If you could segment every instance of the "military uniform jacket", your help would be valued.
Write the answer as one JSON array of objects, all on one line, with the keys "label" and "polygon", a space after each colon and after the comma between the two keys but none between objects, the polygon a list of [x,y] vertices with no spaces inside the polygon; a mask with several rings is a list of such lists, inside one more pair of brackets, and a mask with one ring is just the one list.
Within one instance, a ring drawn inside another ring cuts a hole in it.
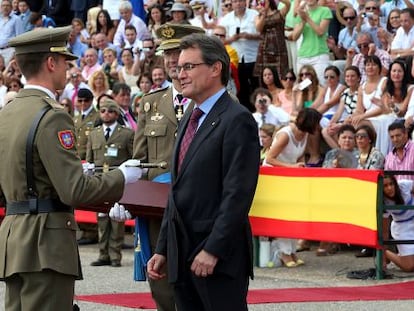
[{"label": "military uniform jacket", "polygon": [[[137,127],[138,129],[135,134],[134,143],[134,153],[133,158],[146,162],[150,162],[157,163],[163,161],[167,161],[167,169],[158,168],[150,169],[148,173],[148,179],[150,180],[159,175],[170,171],[173,146],[175,141],[178,123],[173,103],[172,87],[167,88],[144,96],[141,101]],[[186,111],[191,111],[194,103],[190,103]]]},{"label": "military uniform jacket", "polygon": [[100,126],[94,129],[90,134],[88,140],[86,157],[86,161],[93,163],[97,166],[104,166],[104,164],[111,166],[117,166],[128,159],[132,158],[132,154],[134,134],[132,130],[118,124],[115,128],[114,131],[106,142],[103,130],[103,126]]},{"label": "military uniform jacket", "polygon": [[86,151],[89,133],[94,129],[96,123],[99,119],[99,113],[93,109],[82,121],[82,117],[80,114],[75,117],[74,118],[75,129],[76,139],[76,145],[79,156],[82,160],[86,160]]},{"label": "military uniform jacket", "polygon": [[[122,195],[124,187],[124,178],[121,170],[114,170],[100,177],[84,175],[82,167],[74,145],[74,128],[72,119],[55,100],[47,96],[45,92],[35,89],[22,89],[11,103],[1,110],[0,115],[0,184],[0,189],[7,202],[28,200],[26,177],[25,148],[29,129],[40,110],[48,104],[52,107],[41,120],[35,138],[33,150],[33,161],[34,179],[39,199],[60,199],[64,204],[75,207],[81,204],[99,204],[106,201],[118,201]],[[54,212],[48,213],[12,215],[6,216],[0,227],[0,279],[22,272],[37,272],[48,269],[80,278],[81,274],[76,236],[77,225],[72,213]]]}]

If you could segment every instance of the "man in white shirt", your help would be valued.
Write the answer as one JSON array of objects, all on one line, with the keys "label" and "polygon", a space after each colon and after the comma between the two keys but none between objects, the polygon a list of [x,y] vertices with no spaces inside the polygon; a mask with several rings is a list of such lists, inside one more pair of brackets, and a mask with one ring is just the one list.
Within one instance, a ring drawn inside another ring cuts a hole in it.
[{"label": "man in white shirt", "polygon": [[238,96],[240,103],[247,107],[250,111],[254,112],[254,107],[249,101],[249,96],[259,85],[257,77],[253,77],[253,71],[257,57],[260,35],[257,31],[255,25],[255,18],[258,14],[258,11],[246,8],[246,0],[232,0],[233,11],[225,15],[220,22],[220,25],[224,26],[228,37],[226,42],[236,49],[239,59],[238,73],[239,75],[240,89]]},{"label": "man in white shirt", "polygon": [[115,34],[113,42],[116,46],[124,47],[126,43],[125,34],[125,29],[126,25],[132,25],[135,27],[137,34],[137,38],[141,40],[145,38],[150,36],[145,23],[137,16],[133,14],[132,8],[132,4],[128,1],[121,1],[119,7],[119,11],[122,19],[120,21]]},{"label": "man in white shirt", "polygon": [[395,58],[407,56],[414,55],[414,8],[406,8],[401,11],[400,18],[401,26],[397,31],[391,46],[391,56]]}]

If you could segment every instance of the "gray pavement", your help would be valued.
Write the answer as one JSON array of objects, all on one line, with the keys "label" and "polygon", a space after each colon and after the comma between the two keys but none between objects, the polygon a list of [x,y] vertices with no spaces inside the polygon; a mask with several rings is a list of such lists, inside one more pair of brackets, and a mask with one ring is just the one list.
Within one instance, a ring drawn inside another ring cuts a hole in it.
[{"label": "gray pavement", "polygon": [[[321,287],[348,286],[356,286],[395,283],[414,280],[414,274],[407,274],[395,269],[391,270],[394,275],[394,279],[380,280],[353,280],[346,278],[346,271],[364,269],[374,267],[374,262],[372,258],[354,258],[355,249],[344,247],[339,253],[329,257],[316,257],[313,251],[299,253],[299,257],[307,263],[303,266],[289,269],[284,267],[274,268],[255,268],[255,278],[250,284],[250,289]],[[90,262],[96,260],[98,255],[97,245],[88,245],[80,246],[80,250],[84,280],[76,282],[76,295],[107,293],[150,292],[147,282],[133,282],[133,249],[123,250],[122,268],[104,267],[90,267]],[[334,302],[312,303],[287,303],[271,304],[249,305],[249,310],[256,311],[285,310],[362,310],[388,311],[392,309],[402,311],[414,309],[414,298],[413,300],[381,301]],[[119,307],[108,305],[78,301],[81,310],[93,311],[132,310],[131,308]],[[0,282],[0,301],[3,301],[4,291],[4,284]],[[132,244],[132,237],[127,235],[127,241]],[[3,303],[1,303],[0,310],[4,310]]]}]

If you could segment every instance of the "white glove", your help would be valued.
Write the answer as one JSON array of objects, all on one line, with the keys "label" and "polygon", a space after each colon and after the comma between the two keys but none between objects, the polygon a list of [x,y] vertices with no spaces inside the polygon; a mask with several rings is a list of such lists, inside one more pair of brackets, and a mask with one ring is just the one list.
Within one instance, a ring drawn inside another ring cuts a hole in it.
[{"label": "white glove", "polygon": [[81,164],[83,165],[82,166],[84,174],[89,175],[93,175],[95,170],[95,164],[93,163],[85,162]]},{"label": "white glove", "polygon": [[141,162],[138,160],[131,159],[124,162],[118,167],[124,175],[125,183],[126,184],[134,183],[140,179],[142,175],[142,169],[138,166]]},{"label": "white glove", "polygon": [[109,216],[111,219],[119,222],[123,222],[127,220],[132,219],[132,216],[128,210],[126,210],[124,206],[117,203],[115,203],[113,207],[110,209]]}]

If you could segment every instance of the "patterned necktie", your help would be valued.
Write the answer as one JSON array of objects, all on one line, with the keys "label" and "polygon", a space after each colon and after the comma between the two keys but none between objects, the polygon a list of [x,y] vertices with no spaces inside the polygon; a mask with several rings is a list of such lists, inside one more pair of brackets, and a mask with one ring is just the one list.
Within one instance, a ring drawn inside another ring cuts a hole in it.
[{"label": "patterned necktie", "polygon": [[267,123],[264,121],[266,121],[266,117],[264,113],[263,112],[261,116],[262,124],[263,124]]},{"label": "patterned necktie", "polygon": [[182,162],[196,132],[198,124],[199,118],[203,115],[203,111],[198,108],[195,108],[192,113],[184,135],[182,140],[181,143],[179,154],[178,165],[178,171],[180,171]]},{"label": "patterned necktie", "polygon": [[126,120],[127,120],[129,124],[131,129],[135,131],[137,128],[137,126],[133,118],[129,112],[126,112],[125,114]]},{"label": "patterned necktie", "polygon": [[105,140],[108,141],[108,138],[109,140],[111,130],[109,126],[108,128],[107,126],[105,136]]}]

